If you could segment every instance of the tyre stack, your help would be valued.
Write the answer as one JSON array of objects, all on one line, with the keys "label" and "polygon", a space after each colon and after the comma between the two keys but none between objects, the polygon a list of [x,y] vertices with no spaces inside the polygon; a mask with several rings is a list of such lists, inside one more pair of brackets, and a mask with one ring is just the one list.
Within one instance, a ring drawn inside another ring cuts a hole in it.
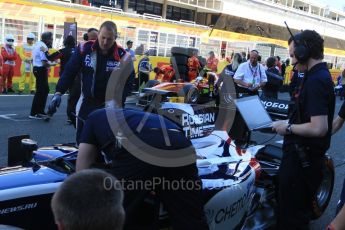
[{"label": "tyre stack", "polygon": [[[198,51],[198,50],[194,48],[176,47],[172,47],[171,50],[172,58],[174,58],[176,62],[176,67],[173,61],[172,64],[173,64],[173,68],[179,73],[179,78],[184,81],[188,81],[189,80],[188,75],[188,65],[187,67],[188,58],[192,56],[194,51]],[[178,76],[176,76],[177,81],[178,80]]]}]

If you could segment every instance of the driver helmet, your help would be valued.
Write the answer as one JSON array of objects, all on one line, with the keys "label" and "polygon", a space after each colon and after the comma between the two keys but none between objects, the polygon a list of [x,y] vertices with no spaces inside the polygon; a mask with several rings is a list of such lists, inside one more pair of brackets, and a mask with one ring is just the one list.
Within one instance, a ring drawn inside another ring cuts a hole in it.
[{"label": "driver helmet", "polygon": [[10,46],[12,46],[14,42],[14,36],[11,34],[7,34],[5,37],[5,43]]},{"label": "driver helmet", "polygon": [[33,39],[34,40],[35,39],[35,35],[33,33],[29,33],[26,38],[29,39]]}]

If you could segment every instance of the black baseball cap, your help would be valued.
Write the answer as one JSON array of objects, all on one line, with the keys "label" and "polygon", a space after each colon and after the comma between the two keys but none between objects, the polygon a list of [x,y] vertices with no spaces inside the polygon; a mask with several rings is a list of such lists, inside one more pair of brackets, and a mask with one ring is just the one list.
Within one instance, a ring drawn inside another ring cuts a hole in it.
[{"label": "black baseball cap", "polygon": [[126,44],[128,45],[133,43],[133,41],[132,40],[128,40]]}]

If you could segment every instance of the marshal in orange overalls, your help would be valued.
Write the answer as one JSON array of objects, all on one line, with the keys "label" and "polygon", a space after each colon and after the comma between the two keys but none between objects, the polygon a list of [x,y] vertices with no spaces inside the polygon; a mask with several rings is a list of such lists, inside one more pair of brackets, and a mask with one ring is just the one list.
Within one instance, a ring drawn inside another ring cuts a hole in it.
[{"label": "marshal in orange overalls", "polygon": [[187,67],[188,65],[188,71],[189,69],[188,73],[189,81],[191,81],[195,79],[198,75],[199,69],[201,66],[199,61],[197,57],[195,56],[193,56],[188,59]]}]

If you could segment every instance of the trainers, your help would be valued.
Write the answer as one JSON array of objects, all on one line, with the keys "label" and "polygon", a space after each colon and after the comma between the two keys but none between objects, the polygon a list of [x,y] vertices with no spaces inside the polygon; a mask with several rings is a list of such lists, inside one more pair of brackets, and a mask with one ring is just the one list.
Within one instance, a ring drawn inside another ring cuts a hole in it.
[{"label": "trainers", "polygon": [[30,94],[35,94],[35,92],[36,91],[32,90],[31,89]]},{"label": "trainers", "polygon": [[2,94],[7,94],[7,89],[4,89],[2,92]]},{"label": "trainers", "polygon": [[47,115],[41,114],[37,114],[35,115],[30,115],[29,117],[30,119],[34,119],[41,120],[47,118]]},{"label": "trainers", "polygon": [[20,90],[19,92],[18,90],[18,95],[22,95],[23,93],[24,92]]},{"label": "trainers", "polygon": [[44,119],[42,117],[37,114],[35,115],[29,115],[30,120],[31,119],[35,119],[39,120]]}]

